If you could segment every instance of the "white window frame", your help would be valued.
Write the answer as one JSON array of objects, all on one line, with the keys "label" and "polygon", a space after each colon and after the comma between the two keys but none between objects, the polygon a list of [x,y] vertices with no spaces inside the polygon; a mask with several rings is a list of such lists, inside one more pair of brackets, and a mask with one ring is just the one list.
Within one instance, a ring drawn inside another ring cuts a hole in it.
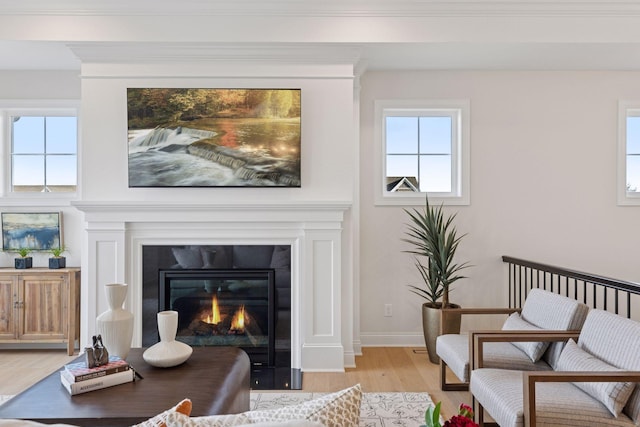
[{"label": "white window frame", "polygon": [[627,191],[627,118],[630,116],[636,116],[640,117],[640,101],[628,101],[624,100],[619,102],[618,115],[618,138],[617,173],[617,178],[616,182],[617,188],[617,204],[621,206],[640,206],[640,191],[632,192]]},{"label": "white window frame", "polygon": [[[0,100],[0,133],[2,140],[0,151],[0,162],[3,166],[4,173],[0,175],[0,197],[7,202],[15,201],[17,203],[22,203],[29,200],[33,200],[35,204],[55,205],[62,201],[69,201],[77,198],[80,193],[80,122],[79,112],[80,102],[76,100]],[[12,192],[12,134],[12,127],[9,119],[14,116],[75,116],[78,121],[78,131],[76,158],[77,165],[76,170],[76,192]]]},{"label": "white window frame", "polygon": [[[462,100],[376,100],[374,121],[375,159],[374,200],[376,205],[385,205],[412,206],[424,204],[426,194],[431,204],[458,205],[470,205],[470,102],[467,98]],[[386,192],[386,117],[408,115],[412,116],[429,115],[429,113],[446,115],[452,117],[454,129],[452,136],[454,140],[452,148],[452,191],[447,193],[441,192]]]}]

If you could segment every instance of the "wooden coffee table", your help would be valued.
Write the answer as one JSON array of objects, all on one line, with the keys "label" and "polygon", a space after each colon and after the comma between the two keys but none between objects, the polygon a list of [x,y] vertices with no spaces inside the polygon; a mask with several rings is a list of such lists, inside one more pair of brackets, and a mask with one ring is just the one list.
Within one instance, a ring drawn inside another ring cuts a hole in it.
[{"label": "wooden coffee table", "polygon": [[196,347],[188,360],[179,366],[168,368],[156,368],[149,365],[142,358],[143,349],[132,349],[126,359],[144,379],[74,396],[69,395],[61,384],[59,371],[55,372],[0,406],[0,418],[28,419],[44,423],[63,423],[92,426],[129,426],[152,417],[172,407],[184,398],[192,399],[192,416],[240,413],[249,410],[250,392],[250,360],[243,350],[233,347]]}]

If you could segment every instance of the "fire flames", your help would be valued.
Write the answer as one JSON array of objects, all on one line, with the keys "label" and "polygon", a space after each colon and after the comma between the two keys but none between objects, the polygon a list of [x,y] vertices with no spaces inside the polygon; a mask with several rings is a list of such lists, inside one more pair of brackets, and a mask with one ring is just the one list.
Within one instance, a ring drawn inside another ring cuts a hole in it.
[{"label": "fire flames", "polygon": [[[245,313],[245,306],[243,305],[238,309],[236,310],[233,316],[229,330],[235,333],[244,333],[246,320]],[[217,325],[222,321],[218,300],[216,295],[213,295],[211,302],[211,313],[208,314],[201,319],[208,324]]]},{"label": "fire flames", "polygon": [[216,325],[216,324],[220,323],[221,320],[217,297],[215,294],[212,298],[211,305],[211,313],[207,315],[205,319],[202,319],[207,323],[212,324]]},{"label": "fire flames", "polygon": [[240,333],[244,332],[245,324],[245,307],[243,304],[235,313],[232,320],[230,330],[235,331]]}]

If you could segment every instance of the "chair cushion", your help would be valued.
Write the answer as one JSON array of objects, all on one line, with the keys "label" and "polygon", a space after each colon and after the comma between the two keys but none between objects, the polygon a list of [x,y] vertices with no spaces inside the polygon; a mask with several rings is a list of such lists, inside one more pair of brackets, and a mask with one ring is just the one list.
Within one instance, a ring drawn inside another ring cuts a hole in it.
[{"label": "chair cushion", "polygon": [[[627,381],[628,382],[574,382],[574,385],[581,389],[604,404],[607,408],[614,416],[618,416],[631,395],[635,384]],[[606,363],[578,347],[574,340],[569,340],[562,353],[558,362],[558,370],[561,371],[622,371]]]},{"label": "chair cushion", "polygon": [[[536,389],[536,410],[538,425],[561,425],[597,427],[602,426],[634,426],[633,422],[623,413],[617,418],[612,415],[605,406],[586,393],[570,383],[538,383]],[[498,369],[480,369],[472,372],[470,386],[470,390],[477,400],[501,427],[522,427],[524,422],[523,409],[523,376],[521,371]]]},{"label": "chair cushion", "polygon": [[[530,358],[532,362],[538,362],[550,344],[549,342],[519,342],[518,341],[510,343],[521,350]],[[506,320],[502,328],[504,330],[540,330],[542,329],[522,319],[519,313],[512,313]]]},{"label": "chair cushion", "polygon": [[[640,323],[603,310],[591,310],[586,320],[578,341],[578,347],[611,365],[621,369],[633,371],[640,371],[640,356]],[[623,411],[630,416],[634,421],[640,425],[640,386],[636,385],[636,387]]]},{"label": "chair cushion", "polygon": [[460,381],[465,382],[469,381],[469,339],[467,334],[447,334],[436,337],[436,352],[439,358],[444,361]]},{"label": "chair cushion", "polygon": [[[485,368],[499,368],[525,370],[527,371],[536,370],[552,370],[543,360],[534,363],[527,355],[510,343],[506,342],[491,343],[484,344],[484,357],[483,362]],[[469,339],[467,334],[446,334],[438,337],[436,341],[436,350],[437,354],[450,368],[455,375],[463,382],[469,381]]]},{"label": "chair cushion", "polygon": [[529,292],[522,309],[521,315],[524,320],[542,329],[557,330],[565,330],[580,329],[585,320],[588,310],[587,306],[574,299],[540,289],[535,288]]},{"label": "chair cushion", "polygon": [[[574,299],[555,293],[540,289],[533,289],[529,291],[522,309],[521,317],[528,322],[542,329],[555,330],[580,330],[584,323],[589,310],[588,306]],[[543,360],[553,368],[556,367],[557,360],[561,353],[564,346],[564,342],[554,342],[549,345],[543,356]]]}]

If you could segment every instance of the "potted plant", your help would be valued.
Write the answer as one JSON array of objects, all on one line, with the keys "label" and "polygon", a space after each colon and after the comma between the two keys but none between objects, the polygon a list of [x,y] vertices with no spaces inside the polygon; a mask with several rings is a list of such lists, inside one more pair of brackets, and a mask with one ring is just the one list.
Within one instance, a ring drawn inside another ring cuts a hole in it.
[{"label": "potted plant", "polygon": [[28,255],[33,251],[29,248],[23,247],[24,248],[19,248],[16,252],[21,256],[14,259],[15,264],[15,269],[25,269],[32,268],[33,263],[32,262],[32,257]]},{"label": "potted plant", "polygon": [[66,257],[60,255],[67,250],[63,245],[57,248],[51,248],[49,251],[53,256],[49,258],[49,269],[58,269],[66,267]]},{"label": "potted plant", "polygon": [[453,223],[456,214],[445,217],[442,204],[437,207],[431,206],[426,196],[426,204],[423,210],[414,209],[410,211],[405,209],[411,220],[408,225],[407,238],[402,240],[411,244],[414,248],[407,252],[415,255],[415,264],[424,282],[422,286],[410,285],[411,291],[427,300],[422,306],[423,331],[430,361],[434,363],[440,363],[436,353],[436,337],[442,333],[459,333],[461,316],[448,316],[443,321],[441,308],[460,307],[449,302],[449,294],[450,286],[455,282],[465,277],[460,274],[461,270],[469,267],[468,263],[455,263],[454,258],[459,244],[464,235],[458,235],[456,228]]}]

